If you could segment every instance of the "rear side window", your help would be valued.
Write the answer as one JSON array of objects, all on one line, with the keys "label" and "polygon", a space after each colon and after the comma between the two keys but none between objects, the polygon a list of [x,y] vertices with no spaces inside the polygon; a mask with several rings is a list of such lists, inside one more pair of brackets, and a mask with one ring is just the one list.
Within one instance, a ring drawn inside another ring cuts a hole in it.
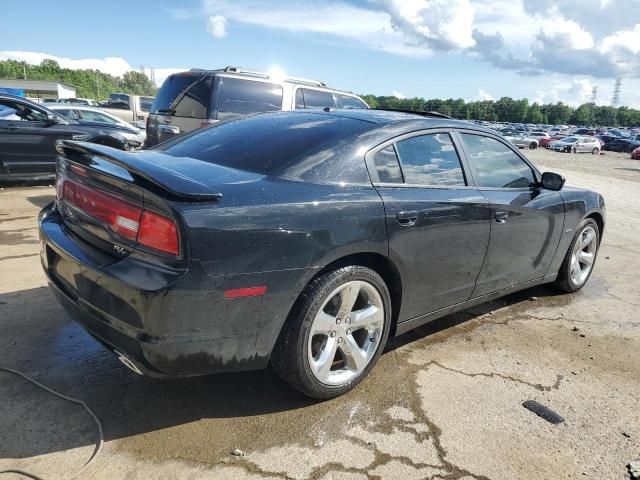
[{"label": "rear side window", "polygon": [[376,152],[373,158],[373,162],[380,182],[389,183],[403,183],[402,173],[400,168],[395,150],[393,145],[389,146]]},{"label": "rear side window", "polygon": [[334,100],[333,94],[330,92],[323,91],[303,88],[298,90],[298,92],[302,92],[304,99],[304,108],[316,109],[321,109],[327,107],[336,107]]},{"label": "rear side window", "polygon": [[359,99],[355,97],[344,95],[336,95],[338,102],[340,108],[351,109],[367,109],[368,107],[364,102]]},{"label": "rear side window", "polygon": [[262,112],[282,110],[282,103],[283,91],[280,85],[262,82],[232,78],[220,78],[220,90],[218,102],[218,119],[226,119],[238,116]]},{"label": "rear side window", "polygon": [[502,188],[523,188],[532,186],[535,182],[533,171],[529,165],[507,146],[493,138],[470,134],[461,134],[470,157],[469,162],[475,182],[479,187]]},{"label": "rear side window", "polygon": [[417,136],[400,141],[396,145],[406,183],[413,184],[436,186],[465,186],[466,184],[460,160],[450,136],[444,133]]},{"label": "rear side window", "polygon": [[[152,113],[175,115],[179,117],[199,118],[204,119],[208,118],[208,108],[210,101],[212,80],[210,76],[192,75],[173,75],[167,78],[160,89],[151,109]],[[141,98],[141,109],[144,103]]]}]

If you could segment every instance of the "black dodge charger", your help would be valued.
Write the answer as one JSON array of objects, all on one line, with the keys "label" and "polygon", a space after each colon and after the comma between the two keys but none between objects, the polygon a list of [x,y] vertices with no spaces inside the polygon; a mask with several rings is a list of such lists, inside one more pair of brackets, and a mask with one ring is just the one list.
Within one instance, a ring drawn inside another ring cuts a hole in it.
[{"label": "black dodge charger", "polygon": [[339,110],[324,112],[277,112],[218,124],[141,152],[126,152],[99,145],[69,141],[58,142],[57,199],[40,213],[41,259],[53,292],[73,317],[135,372],[153,376],[181,376],[263,368],[270,362],[283,379],[307,395],[326,399],[349,391],[369,373],[389,338],[445,315],[527,287],[551,282],[568,293],[582,288],[592,272],[605,222],[604,201],[598,193],[565,187],[561,175],[540,172],[510,144],[491,131],[466,122],[394,112]]}]

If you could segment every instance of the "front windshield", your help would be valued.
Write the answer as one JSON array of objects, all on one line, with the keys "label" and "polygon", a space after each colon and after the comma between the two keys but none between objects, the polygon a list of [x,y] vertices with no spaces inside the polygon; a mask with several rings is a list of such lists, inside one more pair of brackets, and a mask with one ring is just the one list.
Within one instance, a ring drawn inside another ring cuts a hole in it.
[{"label": "front windshield", "polygon": [[578,139],[577,137],[566,137],[561,140],[564,142],[571,143],[575,143]]}]

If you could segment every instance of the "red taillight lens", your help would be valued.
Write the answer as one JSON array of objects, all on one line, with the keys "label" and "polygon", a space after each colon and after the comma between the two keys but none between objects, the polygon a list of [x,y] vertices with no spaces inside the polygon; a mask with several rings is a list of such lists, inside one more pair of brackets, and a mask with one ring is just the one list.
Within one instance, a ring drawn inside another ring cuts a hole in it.
[{"label": "red taillight lens", "polygon": [[103,222],[108,226],[116,233],[130,240],[136,240],[138,232],[140,217],[142,213],[142,209],[116,198],[88,188],[75,182],[65,180],[63,188],[63,196],[66,201],[83,212]]},{"label": "red taillight lens", "polygon": [[148,211],[143,211],[138,236],[139,243],[148,247],[175,255],[179,255],[179,247],[176,223],[172,220]]},{"label": "red taillight lens", "polygon": [[179,244],[177,227],[174,221],[168,218],[143,209],[107,194],[102,193],[75,182],[67,179],[62,184],[62,196],[65,201],[79,210],[104,223],[115,233],[125,238],[139,243],[145,246],[163,252],[179,256]]}]

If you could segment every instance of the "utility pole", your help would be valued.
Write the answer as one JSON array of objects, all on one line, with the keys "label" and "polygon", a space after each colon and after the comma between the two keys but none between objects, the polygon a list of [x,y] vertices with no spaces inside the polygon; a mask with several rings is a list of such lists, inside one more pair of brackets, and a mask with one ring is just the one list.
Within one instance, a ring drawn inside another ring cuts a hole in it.
[{"label": "utility pole", "polygon": [[100,98],[100,89],[99,76],[99,72],[100,71],[96,70],[96,76],[97,92],[97,96],[99,100]]},{"label": "utility pole", "polygon": [[591,96],[591,103],[596,104],[599,87],[596,84],[594,87],[593,85]]},{"label": "utility pole", "polygon": [[26,69],[26,64],[23,64],[23,77],[26,81],[27,78]]},{"label": "utility pole", "polygon": [[619,76],[619,78],[617,78],[614,85],[614,89],[611,101],[611,106],[615,108],[619,107],[621,88],[622,80]]}]

